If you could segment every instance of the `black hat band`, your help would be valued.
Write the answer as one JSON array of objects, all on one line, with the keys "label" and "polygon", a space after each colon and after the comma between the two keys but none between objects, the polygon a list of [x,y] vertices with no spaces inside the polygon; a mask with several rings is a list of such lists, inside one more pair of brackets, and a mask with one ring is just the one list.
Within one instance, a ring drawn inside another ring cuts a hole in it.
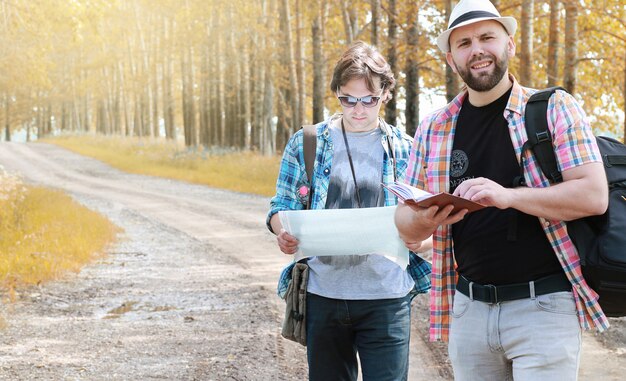
[{"label": "black hat band", "polygon": [[452,29],[453,28],[459,24],[466,21],[477,18],[498,18],[501,16],[485,11],[472,11],[462,15],[455,20],[454,21],[448,28],[448,29]]}]

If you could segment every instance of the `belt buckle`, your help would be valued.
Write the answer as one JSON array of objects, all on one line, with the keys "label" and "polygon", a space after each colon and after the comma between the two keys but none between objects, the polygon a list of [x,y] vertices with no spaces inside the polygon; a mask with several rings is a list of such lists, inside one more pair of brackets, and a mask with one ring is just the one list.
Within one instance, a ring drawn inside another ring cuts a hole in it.
[{"label": "belt buckle", "polygon": [[485,285],[485,287],[490,290],[489,293],[489,299],[490,299],[488,303],[490,304],[494,304],[498,303],[498,297],[497,288],[496,286],[492,284]]}]

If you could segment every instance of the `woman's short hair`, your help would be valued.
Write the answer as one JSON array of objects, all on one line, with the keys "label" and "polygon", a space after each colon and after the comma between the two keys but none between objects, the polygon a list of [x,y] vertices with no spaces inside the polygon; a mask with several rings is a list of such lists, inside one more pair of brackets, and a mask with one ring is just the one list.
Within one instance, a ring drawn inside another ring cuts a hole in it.
[{"label": "woman's short hair", "polygon": [[379,76],[381,87],[389,91],[387,99],[382,99],[385,102],[391,99],[391,91],[395,86],[395,78],[390,66],[385,59],[376,48],[361,41],[357,41],[350,46],[342,55],[337,62],[334,69],[332,80],[330,85],[331,91],[336,92],[350,81],[354,79],[364,79],[367,87],[373,94],[381,89],[375,88],[374,77]]}]

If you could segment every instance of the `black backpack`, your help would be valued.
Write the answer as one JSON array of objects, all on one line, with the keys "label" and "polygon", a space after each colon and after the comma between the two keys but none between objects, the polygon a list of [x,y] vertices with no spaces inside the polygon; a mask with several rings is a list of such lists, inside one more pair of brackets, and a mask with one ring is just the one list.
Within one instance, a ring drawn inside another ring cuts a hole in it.
[{"label": "black backpack", "polygon": [[[599,303],[606,315],[612,317],[626,316],[626,145],[614,139],[598,136],[596,138],[602,157],[609,187],[609,207],[603,215],[593,216],[567,222],[568,232],[579,252],[584,279],[600,296]],[[551,137],[547,122],[547,107],[550,96],[558,89],[564,89],[556,87],[539,91],[531,96],[526,107],[525,116],[528,139],[522,150],[530,149],[537,160],[545,176],[553,183],[563,181],[558,169]]]}]

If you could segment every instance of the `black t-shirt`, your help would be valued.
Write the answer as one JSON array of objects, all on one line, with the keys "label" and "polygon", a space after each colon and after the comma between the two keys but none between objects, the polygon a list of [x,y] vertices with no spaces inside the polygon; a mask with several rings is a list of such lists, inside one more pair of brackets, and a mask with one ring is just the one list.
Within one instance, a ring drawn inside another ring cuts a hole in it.
[{"label": "black t-shirt", "polygon": [[[455,256],[460,274],[477,283],[499,285],[531,281],[552,274],[563,271],[543,230],[537,217],[512,209],[486,208],[469,214],[461,221],[452,226]],[[514,152],[508,128],[508,124],[503,115],[511,90],[492,103],[483,107],[474,107],[465,98],[458,120],[454,140],[450,171],[450,183],[451,193],[463,181],[471,178],[484,177],[492,180],[505,187],[512,187],[513,179],[520,174],[520,168]]]}]

